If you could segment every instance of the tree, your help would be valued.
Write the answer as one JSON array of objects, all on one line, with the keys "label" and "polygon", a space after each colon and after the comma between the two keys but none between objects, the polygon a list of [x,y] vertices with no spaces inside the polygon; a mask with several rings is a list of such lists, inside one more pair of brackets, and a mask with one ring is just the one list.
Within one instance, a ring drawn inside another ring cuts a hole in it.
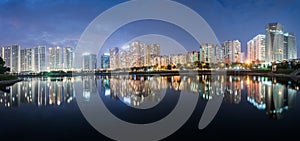
[{"label": "tree", "polygon": [[5,65],[5,61],[0,57],[0,74],[4,74],[5,72],[11,70],[9,68],[4,66]]},{"label": "tree", "polygon": [[172,67],[169,63],[167,66],[168,71],[169,70],[173,69],[172,68]]}]

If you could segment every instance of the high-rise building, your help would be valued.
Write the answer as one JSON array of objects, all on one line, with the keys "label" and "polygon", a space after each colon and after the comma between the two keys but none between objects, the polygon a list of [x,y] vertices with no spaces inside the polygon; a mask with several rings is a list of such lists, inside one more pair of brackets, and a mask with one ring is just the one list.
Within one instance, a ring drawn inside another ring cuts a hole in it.
[{"label": "high-rise building", "polygon": [[5,62],[5,66],[9,67],[10,68],[10,72],[17,73],[21,71],[21,64],[20,62],[21,58],[20,45],[12,45],[10,46],[5,46],[1,48],[1,56]]},{"label": "high-rise building", "polygon": [[13,72],[20,72],[20,67],[21,69],[20,64],[20,58],[21,60],[20,55],[20,45],[12,45],[11,48],[11,60],[10,64],[11,62],[10,71]]},{"label": "high-rise building", "polygon": [[145,50],[144,55],[145,53],[144,62],[144,66],[152,66],[150,65],[154,64],[154,58],[160,56],[160,45],[158,44],[147,44],[149,45],[145,45]]},{"label": "high-rise building", "polygon": [[5,46],[1,48],[1,56],[2,58],[5,62],[5,66],[10,67],[11,61],[11,46]]},{"label": "high-rise building", "polygon": [[200,62],[209,63],[216,63],[215,60],[215,46],[212,44],[208,43],[204,43],[200,45]]},{"label": "high-rise building", "polygon": [[22,49],[20,52],[20,70],[23,71],[30,71],[37,72],[46,71],[46,47],[44,46],[38,46],[38,47]]},{"label": "high-rise building", "polygon": [[60,47],[52,47],[50,48],[49,49],[49,69],[51,70],[55,70],[62,69],[62,56],[63,58],[62,52],[62,48]]},{"label": "high-rise building", "polygon": [[215,48],[215,59],[216,63],[220,63],[225,62],[224,57],[224,49],[218,45],[216,45]]},{"label": "high-rise building", "polygon": [[63,61],[64,59],[63,64],[63,68],[68,70],[73,68],[74,54],[74,48],[69,47],[65,47],[64,49],[63,47]]},{"label": "high-rise building", "polygon": [[47,70],[46,67],[46,47],[44,46],[38,46],[36,47],[35,47],[31,50],[33,50],[33,71],[36,72],[46,71]]},{"label": "high-rise building", "polygon": [[187,58],[187,62],[189,63],[193,63],[197,61],[199,61],[199,52],[195,51],[191,51],[193,52],[188,52]]},{"label": "high-rise building", "polygon": [[111,69],[115,69],[118,68],[118,54],[119,50],[116,46],[115,48],[109,50],[110,54],[110,61],[109,59],[110,63],[110,67]]},{"label": "high-rise building", "polygon": [[111,69],[122,68],[141,67],[146,66],[153,66],[154,64],[158,64],[157,56],[158,57],[160,57],[160,45],[158,44],[146,44],[139,41],[135,41],[130,43],[129,42],[129,46],[124,46],[120,52],[118,48],[116,48],[110,49],[109,59],[110,63],[110,67]]},{"label": "high-rise building", "polygon": [[33,71],[33,50],[30,48],[26,48],[28,49],[23,49],[19,52],[21,52],[21,71]]},{"label": "high-rise building", "polygon": [[241,52],[240,55],[240,63],[245,63],[245,52]]},{"label": "high-rise building", "polygon": [[284,36],[284,59],[289,60],[293,59],[297,59],[297,52],[296,43],[296,39],[294,35],[294,33],[285,33]]},{"label": "high-rise building", "polygon": [[224,59],[225,63],[239,63],[240,61],[241,45],[240,41],[238,40],[230,40],[226,41],[222,43],[222,47],[224,54]]},{"label": "high-rise building", "polygon": [[222,48],[224,52],[223,51],[224,55],[224,62],[228,64],[232,63],[233,53],[233,46],[232,41],[228,41],[230,40],[223,42],[222,44]]},{"label": "high-rise building", "polygon": [[283,25],[279,23],[270,23],[265,26],[266,31],[266,36],[265,40],[266,44],[265,57],[266,62],[282,61],[284,58],[283,52],[284,48],[284,42],[283,44],[284,39],[283,32]]},{"label": "high-rise building", "polygon": [[159,65],[163,66],[166,66],[170,64],[170,59],[169,58],[171,57],[164,55],[166,56],[161,56],[161,60],[160,58],[161,64]]},{"label": "high-rise building", "polygon": [[241,42],[237,40],[233,40],[233,58],[232,58],[234,63],[240,63],[241,62],[240,58],[241,50]]},{"label": "high-rise building", "polygon": [[104,53],[101,57],[101,67],[102,69],[106,69],[110,68],[110,54],[108,53]]},{"label": "high-rise building", "polygon": [[260,34],[256,36],[252,39],[253,40],[248,41],[247,46],[248,51],[247,58],[248,56],[248,61],[265,61],[265,35]]},{"label": "high-rise building", "polygon": [[97,68],[97,55],[95,54],[85,53],[87,54],[83,54],[83,70],[87,71],[88,70],[93,70]]}]

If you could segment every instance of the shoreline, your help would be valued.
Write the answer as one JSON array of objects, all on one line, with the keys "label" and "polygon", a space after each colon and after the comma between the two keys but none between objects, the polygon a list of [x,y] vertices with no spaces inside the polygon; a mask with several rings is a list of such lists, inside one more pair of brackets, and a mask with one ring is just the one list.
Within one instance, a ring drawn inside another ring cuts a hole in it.
[{"label": "shoreline", "polygon": [[19,79],[9,80],[0,80],[0,85],[5,86],[12,85],[23,80],[22,78],[17,78]]},{"label": "shoreline", "polygon": [[244,70],[240,71],[226,70],[222,71],[214,70],[185,70],[179,71],[175,70],[177,71],[161,71],[141,72],[96,72],[76,73],[58,73],[46,76],[44,75],[16,75],[19,77],[63,77],[82,76],[89,76],[93,75],[98,76],[107,76],[126,75],[136,75],[153,76],[157,75],[162,76],[181,75],[210,75],[214,74],[219,75],[245,75],[258,76],[277,77],[287,77],[298,80],[300,81],[300,76],[293,75],[289,74],[280,74],[274,73],[271,71],[252,71]]}]

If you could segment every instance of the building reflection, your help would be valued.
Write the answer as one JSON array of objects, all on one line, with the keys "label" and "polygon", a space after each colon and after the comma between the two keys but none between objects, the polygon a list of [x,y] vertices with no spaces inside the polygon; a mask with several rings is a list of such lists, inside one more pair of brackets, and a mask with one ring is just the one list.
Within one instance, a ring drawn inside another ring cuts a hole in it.
[{"label": "building reflection", "polygon": [[293,88],[291,84],[293,82],[289,81],[288,83],[278,83],[276,79],[276,78],[269,79],[266,77],[258,77],[254,76],[252,77],[248,76],[247,78],[247,82],[248,92],[247,101],[249,102],[258,109],[261,110],[265,110],[267,115],[272,119],[280,119],[288,109],[291,109],[295,106],[296,98],[297,91]]},{"label": "building reflection", "polygon": [[75,99],[74,82],[77,81],[81,81],[83,86],[82,93],[83,96],[86,101],[90,101],[91,94],[97,94],[97,89],[101,89],[100,94],[103,94],[113,100],[119,100],[128,105],[136,107],[142,106],[146,103],[159,103],[168,91],[168,94],[179,93],[182,91],[186,91],[192,94],[199,94],[201,100],[206,101],[214,99],[215,96],[223,96],[224,103],[237,104],[241,103],[242,97],[242,91],[247,97],[247,102],[249,103],[259,110],[264,110],[269,117],[273,119],[281,119],[288,109],[291,109],[295,106],[297,90],[299,90],[299,84],[289,81],[290,80],[284,81],[282,79],[270,78],[259,76],[236,76],[214,75],[180,76],[140,76],[132,75],[124,76],[86,76],[78,77],[50,78],[29,78],[12,86],[6,87],[0,87],[0,106],[9,107],[18,107],[23,104],[34,104],[37,106],[43,106],[60,105],[71,102]]},{"label": "building reflection", "polygon": [[[163,97],[165,93],[165,91],[169,86],[167,82],[168,81],[166,77],[162,77],[158,76],[157,77],[139,76],[113,76],[109,78],[107,77],[101,78],[102,88],[104,88],[104,95],[109,96],[113,99],[122,101],[126,104],[132,106],[139,106],[145,102],[159,102]],[[179,85],[180,84],[176,85],[176,89],[178,89]],[[176,78],[179,79],[181,78]],[[176,81],[178,80],[173,80]]]},{"label": "building reflection", "polygon": [[224,102],[238,104],[241,100],[241,91],[243,88],[243,82],[240,77],[228,77],[220,75],[211,76],[207,75],[200,75],[195,77],[185,76],[125,76],[121,76],[103,77],[101,80],[102,87],[105,95],[109,96],[113,99],[122,101],[129,105],[133,106],[137,106],[144,102],[144,101],[157,102],[163,98],[163,93],[166,93],[166,90],[169,89],[176,92],[185,91],[195,94],[199,94],[204,101],[213,99],[215,95],[216,96],[220,95],[224,96]]},{"label": "building reflection", "polygon": [[73,101],[75,97],[74,86],[74,78],[29,78],[12,86],[5,87],[5,89],[0,91],[0,104],[2,104],[6,107],[18,107],[23,104],[34,104],[38,106],[60,105],[64,103],[69,103]]}]

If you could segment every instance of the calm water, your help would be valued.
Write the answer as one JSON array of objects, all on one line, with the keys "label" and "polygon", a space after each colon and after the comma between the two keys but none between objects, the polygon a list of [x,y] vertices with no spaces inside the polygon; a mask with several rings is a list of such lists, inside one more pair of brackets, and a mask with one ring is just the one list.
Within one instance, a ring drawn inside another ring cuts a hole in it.
[{"label": "calm water", "polygon": [[[8,87],[1,87],[0,96],[0,138],[6,140],[16,139],[51,140],[76,139],[101,140],[109,140],[107,138],[96,131],[85,119],[80,111],[75,97],[81,96],[87,104],[95,94],[99,94],[106,106],[114,115],[123,120],[134,123],[140,124],[154,122],[167,116],[174,108],[180,96],[180,92],[185,91],[192,95],[199,95],[198,104],[189,120],[179,130],[165,140],[179,139],[177,137],[185,137],[191,139],[224,139],[228,140],[269,139],[284,139],[296,137],[300,127],[299,84],[287,79],[274,78],[251,76],[213,76],[202,75],[198,76],[132,76],[128,77],[122,76],[115,76],[111,77],[97,76],[53,78],[25,78],[25,80]],[[203,130],[198,130],[198,124],[203,111],[208,100],[214,99],[212,92],[222,93],[223,98],[223,102],[217,115],[210,125]]]}]

